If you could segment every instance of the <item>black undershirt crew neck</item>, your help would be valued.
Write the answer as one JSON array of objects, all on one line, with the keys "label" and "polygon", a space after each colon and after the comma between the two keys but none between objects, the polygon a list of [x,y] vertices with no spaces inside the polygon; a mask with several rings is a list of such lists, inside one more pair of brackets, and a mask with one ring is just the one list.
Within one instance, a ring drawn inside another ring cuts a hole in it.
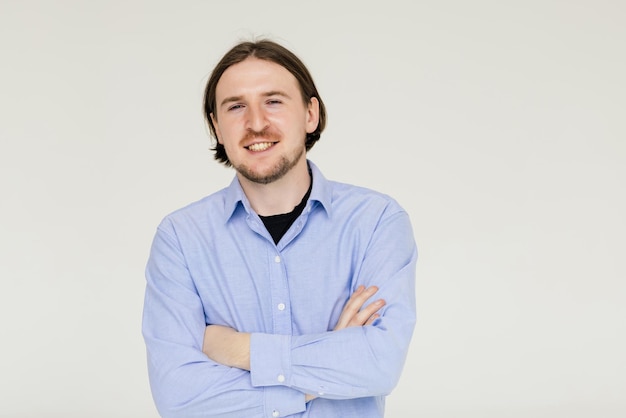
[{"label": "black undershirt crew neck", "polygon": [[301,214],[305,207],[312,189],[312,178],[311,176],[310,186],[300,203],[289,213],[266,216],[259,216],[275,243],[277,244],[300,214]]}]

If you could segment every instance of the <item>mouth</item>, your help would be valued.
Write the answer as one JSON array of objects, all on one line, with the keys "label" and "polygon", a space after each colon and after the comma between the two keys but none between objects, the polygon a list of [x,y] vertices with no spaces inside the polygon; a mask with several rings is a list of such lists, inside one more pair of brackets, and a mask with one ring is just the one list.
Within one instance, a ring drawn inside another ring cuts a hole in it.
[{"label": "mouth", "polygon": [[264,151],[272,147],[275,143],[276,142],[258,142],[260,143],[255,143],[245,147],[247,149],[254,152],[259,152]]}]

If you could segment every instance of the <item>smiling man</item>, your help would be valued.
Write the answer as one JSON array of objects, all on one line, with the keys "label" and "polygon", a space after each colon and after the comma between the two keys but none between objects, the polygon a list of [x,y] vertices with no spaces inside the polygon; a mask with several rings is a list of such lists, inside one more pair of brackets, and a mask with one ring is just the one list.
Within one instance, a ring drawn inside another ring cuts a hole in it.
[{"label": "smiling man", "polygon": [[327,180],[305,154],[319,139],[326,121],[326,110],[308,70],[294,54],[272,41],[239,43],[219,61],[206,86],[204,112],[212,135],[216,140],[215,159],[235,169],[236,176],[228,187],[167,216],[158,227],[146,271],[147,283],[144,308],[143,332],[147,348],[150,382],[157,409],[165,417],[383,417],[385,397],[398,382],[415,323],[414,277],[417,254],[407,213],[392,199],[374,191]]}]

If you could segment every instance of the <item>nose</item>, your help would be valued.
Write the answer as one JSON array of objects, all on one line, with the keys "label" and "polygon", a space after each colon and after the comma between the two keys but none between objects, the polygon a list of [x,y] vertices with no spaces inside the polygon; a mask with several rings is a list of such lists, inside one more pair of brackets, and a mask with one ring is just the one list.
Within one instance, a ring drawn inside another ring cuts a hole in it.
[{"label": "nose", "polygon": [[247,128],[256,132],[260,132],[267,128],[269,124],[264,110],[261,106],[257,106],[249,105],[248,109]]}]

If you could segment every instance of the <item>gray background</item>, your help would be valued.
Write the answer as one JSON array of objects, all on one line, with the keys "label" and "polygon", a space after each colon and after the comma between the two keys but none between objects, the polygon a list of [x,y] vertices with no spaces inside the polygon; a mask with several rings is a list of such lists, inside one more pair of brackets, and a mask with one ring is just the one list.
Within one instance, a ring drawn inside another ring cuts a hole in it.
[{"label": "gray background", "polygon": [[626,283],[625,251],[626,175],[626,3],[619,1],[306,1],[5,1],[0,2],[0,141],[0,417],[157,417],[149,392],[140,326],[144,282],[143,271],[155,227],[164,214],[227,185],[234,173],[213,161],[201,115],[202,88],[213,65],[237,40],[267,35],[293,49],[310,68],[329,111],[329,127],[310,155],[329,178],[370,187],[394,196],[410,213],[420,251],[417,281],[419,320],[402,380],[388,401],[388,417],[626,417]]}]

